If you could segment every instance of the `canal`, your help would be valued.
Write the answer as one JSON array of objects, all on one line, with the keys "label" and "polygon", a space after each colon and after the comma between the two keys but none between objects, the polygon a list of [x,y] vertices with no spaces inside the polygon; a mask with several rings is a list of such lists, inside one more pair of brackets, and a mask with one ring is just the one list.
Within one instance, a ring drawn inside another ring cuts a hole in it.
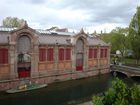
[{"label": "canal", "polygon": [[[82,79],[76,80],[72,80],[64,82],[58,83],[49,84],[48,87],[37,90],[13,94],[6,94],[5,92],[1,92],[0,95],[0,105],[75,105],[78,103],[82,103],[82,102],[90,100],[93,95],[102,93],[103,92],[108,89],[111,85],[111,81],[115,78],[110,74],[103,74],[105,75],[96,76]],[[139,79],[136,79],[128,78],[125,76],[121,74],[119,76],[120,80],[121,79],[129,85],[130,85],[136,82],[139,83],[140,83]]]}]

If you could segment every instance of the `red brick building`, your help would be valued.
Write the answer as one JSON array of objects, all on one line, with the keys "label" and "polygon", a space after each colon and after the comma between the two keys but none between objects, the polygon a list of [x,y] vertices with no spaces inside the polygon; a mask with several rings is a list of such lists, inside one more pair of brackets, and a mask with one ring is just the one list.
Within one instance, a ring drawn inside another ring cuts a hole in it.
[{"label": "red brick building", "polygon": [[48,30],[36,30],[29,27],[26,23],[23,27],[17,28],[5,28],[1,27],[0,30],[0,90],[3,90],[11,88],[16,87],[22,82],[28,80],[39,83],[50,83],[58,81],[62,81],[81,78],[107,73],[109,72],[110,50],[110,46],[104,42],[95,35],[89,35],[84,32],[83,29],[78,33],[61,32]]}]

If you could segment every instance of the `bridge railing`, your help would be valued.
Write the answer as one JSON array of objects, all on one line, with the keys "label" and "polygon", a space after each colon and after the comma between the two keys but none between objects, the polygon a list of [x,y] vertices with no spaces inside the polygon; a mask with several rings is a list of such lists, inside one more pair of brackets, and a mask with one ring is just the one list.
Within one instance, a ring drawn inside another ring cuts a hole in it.
[{"label": "bridge railing", "polygon": [[140,68],[133,67],[122,65],[115,65],[111,64],[110,66],[110,70],[113,71],[113,69],[117,69],[121,71],[125,71],[134,72],[140,72]]},{"label": "bridge railing", "polygon": [[115,72],[120,72],[126,75],[128,76],[126,77],[140,76],[140,68],[133,67],[121,65],[112,65],[111,63],[110,67],[110,71]]}]

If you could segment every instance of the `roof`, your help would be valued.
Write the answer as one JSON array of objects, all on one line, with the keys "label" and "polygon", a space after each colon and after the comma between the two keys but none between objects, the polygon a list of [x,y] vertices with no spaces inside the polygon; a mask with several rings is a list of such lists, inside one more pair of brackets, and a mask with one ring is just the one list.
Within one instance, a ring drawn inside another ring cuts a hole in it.
[{"label": "roof", "polygon": [[89,45],[97,45],[104,46],[108,46],[108,44],[107,44],[103,41],[101,39],[97,38],[93,37],[95,38],[87,38]]},{"label": "roof", "polygon": [[61,29],[57,27],[51,27],[51,28],[46,30],[51,31],[64,32],[68,32],[68,29],[66,28],[61,28]]},{"label": "roof", "polygon": [[76,34],[69,32],[61,32],[55,31],[51,31],[45,30],[37,29],[35,30],[41,34],[45,34],[58,35],[67,35],[72,36]]},{"label": "roof", "polygon": [[8,38],[10,34],[6,33],[2,33],[4,34],[0,34],[0,44],[7,44],[8,42]]},{"label": "roof", "polygon": [[[65,45],[69,45],[71,44],[70,42],[72,41],[70,41],[72,37],[73,36],[77,35],[75,33],[65,32],[49,31],[47,30],[35,29],[36,32],[39,37],[38,42],[39,40],[39,44],[49,44],[47,45],[51,44],[50,45],[54,44]],[[10,33],[10,32],[17,29],[18,28],[8,28],[0,27],[0,44],[5,44],[7,43],[8,45],[8,36],[12,35]],[[108,44],[107,44],[100,39],[100,38],[95,35],[88,35],[87,39],[90,46],[91,45],[95,45],[108,46]]]},{"label": "roof", "polygon": [[18,29],[16,27],[12,28],[4,27],[0,27],[0,31],[4,32],[8,32]]},{"label": "roof", "polygon": [[69,36],[65,36],[59,35],[60,36],[56,35],[40,35],[39,38],[39,43],[42,44],[53,44],[64,45],[68,45],[71,44],[67,41],[70,37]]}]

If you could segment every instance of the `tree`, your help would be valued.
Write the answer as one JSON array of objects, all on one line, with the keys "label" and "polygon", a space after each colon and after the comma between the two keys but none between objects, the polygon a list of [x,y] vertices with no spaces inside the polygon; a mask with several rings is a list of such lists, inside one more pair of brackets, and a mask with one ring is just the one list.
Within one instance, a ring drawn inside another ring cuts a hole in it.
[{"label": "tree", "polygon": [[123,59],[126,54],[126,48],[127,50],[129,46],[128,37],[128,28],[123,28],[117,27],[110,32],[110,33],[102,35],[102,38],[105,42],[110,43],[111,43],[111,47],[112,45],[111,49],[111,53],[116,53],[117,50],[119,50],[121,54],[122,59],[123,61]]},{"label": "tree", "polygon": [[139,47],[140,43],[140,7],[137,7],[137,10],[130,23],[129,28],[129,40],[131,44],[131,48],[133,51],[134,58],[136,59],[136,63],[137,65],[140,58],[140,45]]},{"label": "tree", "polygon": [[93,96],[92,101],[93,105],[140,105],[140,90],[139,86],[135,84],[131,87],[129,87],[121,80],[119,80],[118,78],[112,82],[112,87],[110,88],[109,89],[107,92],[105,92],[104,96]]},{"label": "tree", "polygon": [[128,36],[128,28],[122,28],[118,27],[115,29],[111,31],[113,32],[111,32],[114,36],[114,38],[113,47],[117,48],[114,50],[119,50],[121,54],[122,59],[122,61],[125,55],[126,57],[126,50],[128,49],[129,45],[127,38]]},{"label": "tree", "polygon": [[104,34],[100,35],[101,39],[107,43],[110,43],[111,45],[111,53],[114,53],[112,54],[116,53],[116,49],[114,45],[112,48],[112,46],[114,42],[114,36],[111,32],[109,33],[102,33]]},{"label": "tree", "polygon": [[17,18],[18,17],[5,17],[7,18],[3,19],[2,24],[2,26],[7,27],[19,27],[23,25],[21,24],[23,24],[25,20]]}]

